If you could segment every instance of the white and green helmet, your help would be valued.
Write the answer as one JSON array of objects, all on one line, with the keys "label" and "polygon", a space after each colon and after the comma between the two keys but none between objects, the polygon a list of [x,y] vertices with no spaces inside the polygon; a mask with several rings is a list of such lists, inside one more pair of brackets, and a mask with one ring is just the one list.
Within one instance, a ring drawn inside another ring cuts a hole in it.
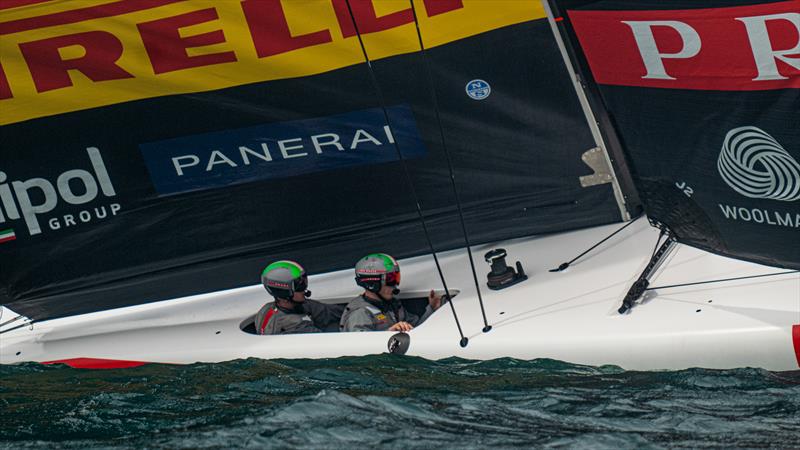
[{"label": "white and green helmet", "polygon": [[392,256],[382,253],[374,253],[361,258],[357,263],[355,269],[355,280],[358,285],[369,291],[376,293],[385,285],[397,287],[400,283],[400,268],[398,263]]},{"label": "white and green helmet", "polygon": [[262,271],[261,278],[262,283],[268,292],[274,297],[278,298],[291,299],[294,292],[305,292],[308,286],[307,275],[305,270],[301,265],[296,262],[288,260],[275,261],[269,265]]}]

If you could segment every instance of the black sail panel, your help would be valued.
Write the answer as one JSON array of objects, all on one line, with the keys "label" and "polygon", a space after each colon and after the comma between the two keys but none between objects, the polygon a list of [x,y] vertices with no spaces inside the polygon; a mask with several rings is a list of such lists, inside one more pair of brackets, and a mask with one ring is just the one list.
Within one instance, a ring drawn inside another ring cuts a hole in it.
[{"label": "black sail panel", "polygon": [[[492,31],[476,37],[439,45],[441,29],[428,26],[422,21],[417,31],[409,30],[403,35],[404,43],[418,51],[401,60],[376,58],[381,52],[366,35],[363,41],[376,86],[376,93],[386,104],[409,103],[427,117],[423,121],[426,148],[437,150],[424,160],[410,160],[408,166],[425,212],[441,217],[447,224],[433,229],[435,242],[446,243],[460,236],[452,230],[461,230],[454,204],[457,193],[461,201],[470,242],[480,242],[583,227],[617,221],[621,217],[609,183],[584,189],[578,178],[593,173],[581,159],[582,154],[595,145],[540,3],[511,1],[495,2],[475,26],[479,26],[524,12],[539,18]],[[422,17],[431,11],[419,2],[416,13]],[[455,179],[455,190],[449,179],[451,169]]]},{"label": "black sail panel", "polygon": [[607,114],[624,151],[648,215],[672,229],[680,241],[717,253],[779,267],[800,268],[800,62],[800,9],[797,1],[600,1],[560,0],[550,3],[555,6],[563,35],[574,51],[574,61],[598,95],[594,106]]},{"label": "black sail panel", "polygon": [[[0,302],[18,313],[42,320],[254,284],[266,262],[286,258],[300,261],[312,273],[348,268],[363,254],[381,250],[402,258],[429,253],[411,191],[413,182],[438,250],[461,247],[464,239],[452,231],[458,225],[437,116],[429,94],[436,82],[444,130],[457,174],[472,242],[476,243],[619,221],[619,213],[609,185],[581,188],[577,176],[592,174],[579,160],[593,144],[538,2],[510,2],[499,11],[484,3],[416,1],[420,24],[439,30],[431,36],[433,81],[421,69],[414,22],[403,7],[392,13],[370,9],[371,2],[353,2],[373,66],[366,64],[345,3],[337,0],[248,0],[244,2],[136,4],[91,7],[78,14],[62,14],[49,2],[0,11],[3,58],[0,73]],[[472,99],[466,89],[469,80],[484,77],[495,90],[484,100]],[[535,69],[536,79],[517,84],[513,80]],[[407,179],[395,149],[399,148],[412,176]],[[490,50],[507,41],[507,56]],[[145,21],[135,8],[151,8]],[[48,25],[51,35],[43,39],[39,28]],[[537,59],[519,64],[531,51]],[[378,97],[372,74],[385,95]],[[518,103],[508,109],[503,99]]]}]

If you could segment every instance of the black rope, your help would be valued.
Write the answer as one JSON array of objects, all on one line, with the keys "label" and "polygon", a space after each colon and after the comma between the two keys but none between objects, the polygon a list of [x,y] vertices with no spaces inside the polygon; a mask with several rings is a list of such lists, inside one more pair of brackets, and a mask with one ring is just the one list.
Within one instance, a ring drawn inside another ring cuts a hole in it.
[{"label": "black rope", "polygon": [[792,271],[777,272],[759,275],[747,276],[731,278],[711,280],[698,282],[687,283],[671,285],[650,287],[645,290],[652,290],[663,289],[687,286],[732,281],[756,278],[775,276],[796,273],[800,273],[797,269]]},{"label": "black rope", "polygon": [[17,316],[5,322],[1,323],[0,324],[0,328],[1,328],[7,325],[25,317],[26,316],[20,315]]},{"label": "black rope", "polygon": [[17,329],[32,325],[33,325],[34,321],[29,321],[31,322],[26,322],[11,328],[4,330],[0,331],[0,334],[2,334],[13,331]]},{"label": "black rope", "polygon": [[26,326],[31,326],[37,321],[31,320],[26,317],[22,315],[19,315],[7,321],[0,324],[0,328],[8,325],[21,319],[27,319],[27,321],[19,325],[0,331],[0,335]]},{"label": "black rope", "polygon": [[558,272],[562,271],[566,269],[573,263],[602,244],[612,237],[619,233],[639,219],[643,215],[641,215],[631,220],[623,226],[615,231],[611,234],[606,237],[568,262],[563,263],[556,268],[548,270],[550,272]]},{"label": "black rope", "polygon": [[[401,162],[406,180],[409,185],[416,208],[423,230],[427,243],[430,249],[447,298],[460,335],[460,346],[465,348],[468,344],[468,339],[463,332],[442,270],[426,224],[418,196],[406,162],[400,149],[396,139],[395,138],[394,146]],[[360,32],[352,11],[350,0],[346,0],[347,7],[352,21],[365,59],[368,65],[368,71],[370,75],[370,79],[381,106],[387,126],[392,129],[385,101],[379,84],[375,75]]]},{"label": "black rope", "polygon": [[449,152],[447,147],[440,116],[440,112],[438,104],[438,98],[435,87],[432,72],[425,47],[422,39],[416,9],[413,0],[409,0],[413,15],[422,57],[431,89],[431,96],[438,126],[442,145],[446,158],[451,182],[451,186],[455,197],[457,209],[472,272],[484,324],[483,332],[489,332],[492,328],[488,323],[482,298],[480,286],[477,276],[473,257],[466,227],[459,194],[455,180],[455,174]]}]

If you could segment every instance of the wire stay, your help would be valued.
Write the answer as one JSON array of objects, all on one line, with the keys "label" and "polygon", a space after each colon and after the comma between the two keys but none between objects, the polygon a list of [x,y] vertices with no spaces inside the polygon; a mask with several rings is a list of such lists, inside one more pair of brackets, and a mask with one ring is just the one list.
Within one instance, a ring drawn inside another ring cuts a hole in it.
[{"label": "wire stay", "polygon": [[413,0],[409,0],[414,18],[414,22],[422,57],[431,91],[431,98],[433,102],[436,120],[438,125],[441,143],[446,157],[452,190],[454,194],[460,223],[462,230],[478,298],[484,326],[482,330],[485,333],[491,330],[492,326],[488,324],[481,292],[480,284],[478,280],[473,256],[466,226],[459,194],[455,180],[455,172],[453,168],[452,160],[447,146],[442,125],[440,114],[439,104],[429,60],[427,56],[427,52],[421,34],[416,8]]},{"label": "wire stay", "polygon": [[741,280],[776,276],[796,273],[800,273],[800,270],[793,270],[791,271],[776,272],[765,274],[721,279],[718,279],[696,282],[650,287],[644,290],[648,291],[653,290],[673,288],[688,286],[707,284]]},{"label": "wire stay", "polygon": [[[433,245],[417,192],[406,161],[402,153],[396,140],[394,140],[394,147],[398,155],[400,161],[403,168],[404,176],[410,188],[422,228],[429,248],[431,252],[446,295],[461,339],[459,343],[461,347],[467,347],[469,339],[463,333],[450,293],[435,249]],[[386,104],[381,87],[378,82],[364,44],[363,39],[351,7],[350,0],[346,0],[347,7],[363,54],[368,67],[368,72],[370,76],[370,80],[379,102],[387,125],[391,130],[392,128]]]},{"label": "wire stay", "polygon": [[620,228],[615,231],[580,254],[568,262],[563,263],[559,265],[559,267],[549,270],[549,272],[560,272],[566,269],[573,263],[599,246],[617,234],[625,229],[639,219],[643,215],[639,215],[628,222]]}]

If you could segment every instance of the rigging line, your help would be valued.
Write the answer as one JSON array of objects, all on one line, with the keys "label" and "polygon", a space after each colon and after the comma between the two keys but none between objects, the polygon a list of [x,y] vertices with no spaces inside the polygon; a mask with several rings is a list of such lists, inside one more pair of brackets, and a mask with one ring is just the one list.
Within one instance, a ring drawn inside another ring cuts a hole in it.
[{"label": "rigging line", "polygon": [[442,145],[446,158],[453,192],[455,197],[460,223],[464,237],[469,260],[475,285],[481,311],[484,324],[483,333],[487,332],[492,329],[487,320],[479,282],[477,277],[476,270],[467,231],[459,194],[455,181],[455,175],[450,154],[447,147],[440,116],[440,111],[438,103],[438,98],[429,61],[427,57],[427,52],[422,39],[415,5],[413,0],[409,0],[414,18],[414,22],[416,30],[422,57],[431,89],[431,97],[433,101],[435,114],[438,126]]},{"label": "rigging line", "polygon": [[757,275],[738,277],[722,279],[710,280],[704,281],[670,285],[662,286],[650,287],[645,290],[652,290],[663,289],[687,286],[732,281],[756,278],[775,276],[796,273],[800,273],[797,269],[792,271],[776,272],[772,273]]},{"label": "rigging line", "polygon": [[0,334],[4,334],[26,326],[32,326],[32,325],[37,322],[32,320],[31,321],[25,322],[18,325],[5,330],[0,331]]},{"label": "rigging line", "polygon": [[556,268],[548,270],[551,272],[560,272],[566,269],[573,263],[602,244],[632,224],[644,215],[643,214],[634,218],[627,223],[623,226],[615,231],[611,234],[606,237],[568,262],[565,262],[561,264]]},{"label": "rigging line", "polygon": [[[468,346],[468,339],[464,334],[457,315],[452,298],[434,247],[432,242],[420,203],[418,195],[415,188],[405,159],[395,138],[394,146],[402,165],[404,174],[411,191],[412,195],[428,246],[430,249],[449,304],[461,339],[459,343],[462,348]],[[362,36],[355,19],[353,13],[350,3],[351,0],[346,0],[347,7],[366,62],[367,62],[370,79],[383,112],[386,123],[391,129],[391,125],[384,97],[381,89],[374,72],[364,44]]]},{"label": "rigging line", "polygon": [[19,315],[5,322],[1,323],[0,324],[0,328],[1,328],[20,319],[24,318],[24,316],[23,315]]}]

